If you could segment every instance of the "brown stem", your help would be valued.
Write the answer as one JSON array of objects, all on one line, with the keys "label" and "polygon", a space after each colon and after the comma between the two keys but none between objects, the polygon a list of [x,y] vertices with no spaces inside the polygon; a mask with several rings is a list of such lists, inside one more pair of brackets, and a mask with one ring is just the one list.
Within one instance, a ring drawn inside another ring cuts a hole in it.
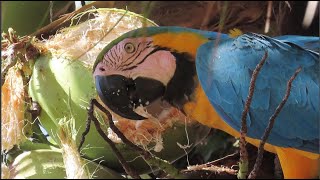
[{"label": "brown stem", "polygon": [[280,162],[279,157],[276,155],[274,159],[274,175],[275,179],[283,179],[283,174]]},{"label": "brown stem", "polygon": [[198,165],[189,166],[187,170],[183,170],[182,172],[187,171],[197,170],[201,170],[201,169],[209,167],[214,165],[219,164],[219,162],[225,161],[225,160],[233,158],[236,156],[240,155],[239,154],[238,152],[231,154],[216,160],[209,162],[204,164]]},{"label": "brown stem", "polygon": [[253,169],[250,174],[248,178],[251,179],[255,179],[257,175],[259,169],[262,163],[264,148],[265,143],[269,136],[275,122],[275,120],[278,115],[281,111],[283,107],[287,101],[290,95],[291,88],[292,84],[293,81],[301,70],[301,67],[299,67],[295,72],[294,74],[289,80],[287,84],[287,89],[284,97],[281,102],[276,109],[273,115],[270,117],[268,126],[266,128],[260,143],[258,150],[258,155]]},{"label": "brown stem", "polygon": [[[249,88],[249,92],[241,118],[241,122],[240,139],[240,163],[239,167],[240,166],[244,165],[245,167],[239,169],[238,178],[245,178],[248,170],[248,154],[246,148],[246,142],[245,138],[247,133],[247,123],[246,121],[249,110],[252,100],[255,87],[255,83],[258,75],[268,56],[267,50],[263,57],[253,72]],[[241,171],[242,169],[242,173]]]},{"label": "brown stem", "polygon": [[90,127],[90,124],[91,120],[93,121],[98,132],[101,136],[110,146],[117,157],[122,166],[127,174],[136,179],[141,179],[139,175],[131,168],[115,145],[108,137],[101,128],[100,125],[99,121],[96,119],[93,113],[94,111],[94,105],[99,104],[95,99],[92,99],[90,103],[90,106],[88,112],[88,117],[86,129],[82,136],[81,142],[79,148],[79,150],[84,141],[85,135],[87,135],[89,131]]},{"label": "brown stem", "polygon": [[178,170],[168,162],[152,155],[152,154],[137,146],[127,139],[123,134],[115,125],[113,122],[111,113],[100,104],[96,99],[92,99],[91,102],[93,104],[97,107],[103,112],[107,115],[109,122],[105,122],[107,121],[104,119],[105,123],[109,123],[109,127],[111,128],[114,133],[116,133],[119,138],[127,145],[132,148],[140,154],[144,159],[144,160],[152,166],[154,166],[158,167],[170,175],[175,178],[184,178],[186,177],[182,176]]},{"label": "brown stem", "polygon": [[[82,133],[81,138],[78,149],[79,153],[80,151],[82,146],[85,140],[85,137],[89,132],[91,125],[91,116],[88,115],[88,117],[86,123],[86,128],[84,132]],[[90,104],[90,108],[88,110],[88,114],[92,114],[94,113],[90,111],[93,111],[93,107],[92,106],[94,105]]]},{"label": "brown stem", "polygon": [[112,120],[112,116],[110,112],[101,105],[96,99],[92,99],[91,102],[104,113],[107,115],[109,121],[104,123],[109,123],[109,125],[112,130],[124,143],[128,145],[135,150],[141,153],[141,152],[145,151],[144,150],[134,144],[125,137],[121,131],[117,128]]}]

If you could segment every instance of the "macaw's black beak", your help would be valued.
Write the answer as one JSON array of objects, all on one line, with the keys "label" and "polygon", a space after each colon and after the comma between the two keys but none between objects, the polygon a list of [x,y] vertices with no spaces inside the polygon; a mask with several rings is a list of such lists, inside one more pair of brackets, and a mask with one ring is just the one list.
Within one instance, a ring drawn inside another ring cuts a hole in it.
[{"label": "macaw's black beak", "polygon": [[120,75],[100,76],[99,75],[95,77],[96,88],[99,96],[102,101],[115,113],[125,118],[133,120],[139,120],[148,119],[133,111],[134,108],[140,106],[140,105],[145,106],[160,97],[162,97],[165,91],[165,86],[161,82],[151,79],[146,78],[142,78],[130,79]]}]

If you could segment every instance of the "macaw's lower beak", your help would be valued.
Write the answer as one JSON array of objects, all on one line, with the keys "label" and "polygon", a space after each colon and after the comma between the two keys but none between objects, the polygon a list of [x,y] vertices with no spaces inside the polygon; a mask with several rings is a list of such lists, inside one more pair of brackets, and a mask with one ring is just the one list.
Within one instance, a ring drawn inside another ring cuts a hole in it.
[{"label": "macaw's lower beak", "polygon": [[141,105],[145,106],[158,98],[163,96],[165,90],[165,86],[161,82],[154,80],[146,78],[138,78],[134,80],[125,77],[120,75],[100,76],[99,75],[95,77],[96,88],[99,96],[103,103],[115,113],[125,118],[133,120],[142,120],[146,118],[134,112],[134,108],[135,108]]}]

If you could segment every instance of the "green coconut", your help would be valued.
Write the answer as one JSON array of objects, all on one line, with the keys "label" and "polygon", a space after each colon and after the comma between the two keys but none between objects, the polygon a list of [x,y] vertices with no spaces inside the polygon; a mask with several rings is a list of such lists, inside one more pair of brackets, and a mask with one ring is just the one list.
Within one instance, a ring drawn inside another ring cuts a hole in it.
[{"label": "green coconut", "polygon": [[[23,153],[16,157],[12,164],[8,168],[7,166],[9,172],[7,173],[6,177],[12,179],[57,179],[63,179],[67,177],[66,170],[66,166],[65,166],[61,150],[59,149],[38,149],[36,150],[28,151]],[[90,175],[88,178],[97,178],[101,179],[105,178],[112,179],[119,179],[124,178],[114,171],[91,161],[82,158],[83,163],[83,167],[86,172]]]}]

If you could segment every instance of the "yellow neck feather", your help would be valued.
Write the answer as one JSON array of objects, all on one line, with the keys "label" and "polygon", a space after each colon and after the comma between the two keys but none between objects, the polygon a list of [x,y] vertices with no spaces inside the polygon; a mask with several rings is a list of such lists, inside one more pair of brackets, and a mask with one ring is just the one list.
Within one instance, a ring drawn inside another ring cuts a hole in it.
[{"label": "yellow neck feather", "polygon": [[152,36],[154,45],[159,45],[157,46],[165,47],[176,50],[176,51],[181,52],[186,52],[193,56],[194,57],[196,57],[196,53],[199,46],[208,41],[209,40],[202,36],[201,35],[190,32],[185,32],[173,33],[167,32],[169,33],[165,33],[154,35],[153,38]]}]

